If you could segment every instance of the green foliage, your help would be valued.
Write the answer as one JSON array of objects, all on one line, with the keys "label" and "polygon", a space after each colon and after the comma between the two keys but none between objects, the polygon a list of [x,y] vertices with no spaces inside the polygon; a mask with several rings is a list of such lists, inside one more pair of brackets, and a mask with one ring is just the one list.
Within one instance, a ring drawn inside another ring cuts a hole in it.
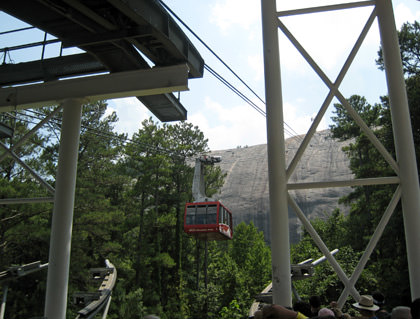
[{"label": "green foliage", "polygon": [[[358,186],[353,188],[353,192],[340,200],[350,206],[350,212],[343,224],[343,231],[339,239],[340,243],[356,252],[361,252],[365,249],[395,190],[395,185],[379,185],[374,186]],[[399,304],[401,292],[397,293],[395,287],[388,286],[389,278],[384,274],[390,275],[389,269],[404,269],[406,256],[402,225],[402,219],[393,217],[370,259],[370,262],[357,284],[361,291],[368,293],[378,289],[386,293],[389,304]],[[339,111],[343,106],[335,104],[337,117],[333,118],[335,123],[331,128],[334,137],[342,139],[352,139],[351,143],[343,149],[350,159],[350,167],[356,178],[368,178],[394,175],[389,165],[363,133],[359,133],[353,120]],[[374,132],[391,154],[395,154],[393,143],[392,132],[389,109],[386,98],[382,99],[383,105],[370,106],[364,98],[353,96],[347,101],[358,111],[365,122]],[[408,286],[406,275],[398,271],[393,277]],[[393,247],[397,247],[403,258],[395,258],[395,251],[391,251],[389,242],[393,242]],[[399,215],[396,211],[393,215]]]},{"label": "green foliage", "polygon": [[[408,278],[408,271],[400,271],[408,268],[401,206],[397,207],[370,259],[368,270],[372,275],[369,279],[370,284],[385,293],[389,307],[405,303],[410,297]],[[345,231],[342,237],[343,242],[356,251],[362,251],[370,239],[390,200],[396,186],[386,186],[371,186],[355,187],[353,192],[341,200],[350,206],[350,213],[345,223]],[[334,137],[342,139],[352,139],[351,144],[344,149],[350,159],[350,167],[357,178],[364,178],[395,175],[382,157],[365,136],[358,131],[353,120],[347,116],[342,105],[336,105],[336,115],[333,119],[335,124],[330,128]],[[419,101],[420,92],[419,79],[419,34],[420,26],[418,22],[404,24],[398,33],[404,72],[406,76],[406,84],[417,162],[419,168],[419,144],[420,140]],[[395,156],[390,107],[388,97],[381,97],[382,105],[370,106],[363,98],[354,96],[349,99],[349,103],[354,107],[386,148],[391,155]],[[381,49],[377,62],[381,69],[385,68]],[[368,287],[359,280],[358,284],[362,287],[362,291]]]},{"label": "green foliage", "polygon": [[[414,76],[419,74],[420,66],[420,24],[417,20],[412,23],[405,22],[398,33],[399,42],[401,55],[401,61],[402,59],[404,73],[409,77]],[[376,62],[381,70],[384,70],[384,64],[382,48],[378,52],[378,58]]]},{"label": "green foliage", "polygon": [[[242,317],[245,318],[250,307],[254,296],[258,294],[271,280],[271,253],[269,247],[265,244],[263,234],[251,223],[247,225],[243,222],[235,227],[233,240],[226,242],[221,242],[211,243],[209,250],[210,262],[208,268],[209,282],[221,284],[219,293],[215,296],[216,300],[212,302],[217,308],[212,313],[219,314],[225,306],[225,314],[230,313],[233,315],[237,313],[235,304],[238,304]],[[218,315],[213,318],[219,318]],[[235,300],[234,304],[230,303]]]},{"label": "green foliage", "polygon": [[223,307],[220,313],[220,317],[218,318],[225,319],[232,319],[239,318],[237,319],[243,318],[243,314],[242,316],[243,311],[241,311],[240,307],[237,301],[236,300],[232,300],[229,305],[229,307]]},{"label": "green foliage", "polygon": [[143,297],[143,289],[139,288],[133,291],[126,293],[121,284],[117,284],[113,292],[113,299],[111,303],[111,307],[107,318],[113,319],[124,318],[142,319],[147,313],[142,301]]},{"label": "green foliage", "polygon": [[[184,204],[192,200],[191,188],[194,158],[208,151],[207,140],[199,128],[185,122],[169,125],[156,123],[151,118],[143,122],[141,127],[127,143],[126,136],[115,133],[113,127],[117,120],[115,113],[108,114],[106,102],[100,101],[83,107],[78,164],[69,285],[69,316],[74,317],[78,309],[71,302],[72,292],[97,289],[88,279],[88,268],[102,266],[107,258],[117,267],[118,277],[108,318],[141,318],[153,312],[163,318],[245,318],[254,296],[271,281],[271,256],[263,235],[254,225],[241,223],[235,227],[233,240],[208,243],[206,269],[204,245],[183,234]],[[330,216],[311,222],[330,249],[340,248],[336,258],[346,274],[351,274],[396,188],[391,186],[355,187],[350,195],[341,200],[350,207],[350,214],[344,217],[338,209]],[[0,210],[0,271],[14,264],[22,264],[39,260],[47,262],[52,205],[47,204],[3,205]],[[408,273],[399,269],[407,269],[407,264],[401,211],[398,207],[356,285],[360,293],[369,293],[376,289],[384,290],[390,305],[402,303],[400,299],[408,297]],[[331,129],[335,138],[352,141],[344,150],[350,159],[350,167],[357,178],[388,176],[393,172],[341,104],[336,104]],[[35,133],[28,142],[18,147],[14,152],[53,185],[57,166],[61,116],[61,111],[42,130]],[[420,27],[417,23],[404,25],[399,34],[402,57],[407,78],[406,84],[418,162],[420,158],[420,101],[418,41]],[[42,315],[46,281],[46,271],[34,274],[25,282],[17,281],[10,284],[6,317],[13,319]],[[0,163],[0,198],[51,196],[46,190],[11,158],[7,158]],[[383,97],[381,104],[370,105],[363,97],[352,95],[348,101],[393,156],[395,154],[388,97]],[[336,299],[344,287],[327,262],[317,266],[312,279],[295,282],[295,286],[303,299],[315,294],[324,296],[323,303]],[[3,119],[16,130],[14,137],[6,141],[7,146],[12,146],[30,130],[33,113],[21,111]],[[307,232],[303,232],[302,240],[291,249],[293,263],[322,256]],[[216,164],[205,168],[206,195],[212,196],[221,190],[225,176]],[[51,107],[40,110],[44,115],[52,113]]]}]

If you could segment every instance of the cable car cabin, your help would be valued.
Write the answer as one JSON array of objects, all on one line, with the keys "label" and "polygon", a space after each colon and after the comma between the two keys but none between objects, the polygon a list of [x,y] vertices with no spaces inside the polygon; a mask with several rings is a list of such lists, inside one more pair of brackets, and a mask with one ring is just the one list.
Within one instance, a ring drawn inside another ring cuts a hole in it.
[{"label": "cable car cabin", "polygon": [[185,208],[184,221],[184,232],[202,240],[223,240],[232,239],[233,235],[233,231],[232,216],[231,212],[218,201],[214,201],[210,202],[187,203]]}]

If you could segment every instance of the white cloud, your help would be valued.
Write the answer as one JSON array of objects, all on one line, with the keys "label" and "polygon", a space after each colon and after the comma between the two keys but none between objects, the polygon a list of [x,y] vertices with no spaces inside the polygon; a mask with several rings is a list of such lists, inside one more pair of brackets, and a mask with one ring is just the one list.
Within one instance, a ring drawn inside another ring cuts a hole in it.
[{"label": "white cloud", "polygon": [[[281,18],[282,22],[321,68],[325,71],[341,68],[345,60],[348,55],[367,20],[372,8],[360,8],[353,9],[295,16]],[[300,69],[302,59],[297,51],[286,46],[283,55],[286,61],[285,66]],[[280,31],[282,35],[282,39],[284,39],[283,33]],[[284,46],[284,41],[280,43]]]},{"label": "white cloud", "polygon": [[227,108],[218,102],[214,101],[211,97],[206,97],[203,110],[202,108],[199,113],[190,114],[189,121],[200,128],[204,132],[205,137],[209,139],[209,147],[213,150],[228,149],[238,146],[253,145],[266,143],[266,136],[265,117],[263,116],[246,104],[242,104]]},{"label": "white cloud", "polygon": [[399,30],[403,23],[408,22],[412,23],[420,18],[420,10],[418,9],[415,11],[411,10],[406,4],[402,3],[397,3],[399,4],[394,5],[394,14],[396,22],[397,30],[398,28]]},{"label": "white cloud", "polygon": [[[335,80],[335,75],[342,66],[372,10],[371,7],[283,18],[284,23],[331,79]],[[214,150],[266,143],[266,119],[245,103],[231,102],[229,98],[223,99],[222,94],[213,89],[211,97],[203,97],[211,89],[205,84],[200,82],[200,87],[192,92],[199,101],[194,101],[194,105],[204,105],[197,111],[189,109],[188,117],[190,122],[198,126],[209,140],[209,147]],[[212,2],[210,13],[210,26],[216,27],[225,35],[234,36],[238,43],[230,42],[220,51],[222,57],[231,54],[241,63],[237,69],[240,75],[253,87],[264,81],[262,51],[260,39],[261,35],[261,24],[260,1],[250,0],[217,0]],[[314,105],[315,97],[295,89],[304,85],[311,90],[311,94],[318,92],[322,95],[326,88],[295,49],[280,31],[280,50],[281,64],[283,81],[290,90],[284,92],[284,120],[300,135],[307,132],[316,114],[308,105]],[[120,119],[116,129],[131,134],[139,129],[142,120],[150,116],[150,112],[135,99],[118,100],[112,105]],[[367,72],[366,64],[371,63],[375,69],[374,58],[379,47],[379,37],[375,21],[363,46],[357,69]],[[415,10],[398,0],[393,0],[398,29],[403,22],[412,21],[420,17],[420,10]],[[337,0],[302,0],[286,1],[280,0],[277,7],[282,10],[321,5],[336,4]],[[322,85],[322,90],[317,89],[309,80],[313,77]],[[328,119],[324,118],[317,130],[326,129]],[[304,78],[297,84],[288,84],[295,76]],[[286,131],[285,137],[290,137]],[[224,43],[220,38],[220,44]],[[298,99],[304,95],[304,99]],[[246,76],[242,76],[245,71]]]},{"label": "white cloud", "polygon": [[138,131],[141,126],[141,122],[151,116],[151,114],[143,104],[136,98],[121,98],[108,101],[108,107],[105,115],[111,114],[114,110],[115,111],[119,119],[115,126],[116,131],[120,133],[127,133],[130,138],[134,133]]},{"label": "white cloud", "polygon": [[257,55],[252,55],[247,57],[249,67],[255,72],[254,79],[256,81],[260,81],[264,80],[264,65],[263,58],[262,54],[255,54]]},{"label": "white cloud", "polygon": [[[221,104],[210,97],[205,97],[204,108],[198,112],[189,115],[189,120],[193,125],[197,125],[209,141],[209,146],[211,150],[229,149],[240,146],[264,144],[267,142],[266,135],[266,118],[246,104],[237,105],[228,109]],[[284,119],[287,124],[285,127],[285,137],[287,138],[295,134],[305,134],[312,123],[315,114],[305,115],[299,115],[298,110],[300,106],[284,103]],[[326,120],[322,120],[317,130],[322,130],[327,128]]]},{"label": "white cloud", "polygon": [[210,22],[218,26],[224,34],[227,34],[233,26],[238,26],[246,30],[252,30],[252,26],[260,22],[260,2],[253,0],[224,0],[220,1],[217,1],[211,10],[211,15]]}]

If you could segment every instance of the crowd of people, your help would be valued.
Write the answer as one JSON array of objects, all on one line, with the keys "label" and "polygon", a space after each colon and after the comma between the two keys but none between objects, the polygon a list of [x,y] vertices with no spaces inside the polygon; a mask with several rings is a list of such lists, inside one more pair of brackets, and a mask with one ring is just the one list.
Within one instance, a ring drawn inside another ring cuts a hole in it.
[{"label": "crowd of people", "polygon": [[255,312],[251,318],[258,319],[304,319],[308,318],[325,319],[410,319],[420,319],[420,298],[412,302],[410,307],[404,306],[394,307],[391,311],[387,311],[385,307],[385,298],[380,292],[376,292],[371,295],[362,295],[358,302],[352,304],[352,308],[356,311],[356,315],[347,313],[343,313],[336,302],[332,302],[326,307],[321,305],[321,298],[318,296],[312,296],[307,302],[301,301],[295,303],[292,308],[285,307],[273,304],[267,304]]}]

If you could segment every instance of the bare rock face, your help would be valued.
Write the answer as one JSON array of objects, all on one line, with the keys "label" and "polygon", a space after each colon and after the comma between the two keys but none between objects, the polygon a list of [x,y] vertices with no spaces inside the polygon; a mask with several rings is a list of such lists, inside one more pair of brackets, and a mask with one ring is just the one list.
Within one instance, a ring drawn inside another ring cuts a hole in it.
[{"label": "bare rock face", "polygon": [[[265,144],[226,150],[214,151],[210,154],[222,156],[222,162],[218,164],[227,175],[221,193],[216,196],[230,209],[234,217],[234,226],[243,221],[246,223],[253,222],[258,229],[264,232],[266,241],[270,243],[270,215],[267,154],[267,146]],[[296,183],[347,180],[354,178],[349,168],[349,160],[341,149],[347,143],[331,138],[329,130],[315,133],[290,179],[288,183]],[[324,188],[290,191],[291,195],[295,200],[308,219],[325,218],[329,216],[336,207],[345,212],[347,208],[338,204],[339,198],[348,194],[351,190],[349,186],[339,188]],[[293,210],[289,207],[289,218],[290,240],[292,244],[300,239],[301,223]],[[304,136],[297,136],[286,140],[286,160],[288,165],[295,154]]]}]

